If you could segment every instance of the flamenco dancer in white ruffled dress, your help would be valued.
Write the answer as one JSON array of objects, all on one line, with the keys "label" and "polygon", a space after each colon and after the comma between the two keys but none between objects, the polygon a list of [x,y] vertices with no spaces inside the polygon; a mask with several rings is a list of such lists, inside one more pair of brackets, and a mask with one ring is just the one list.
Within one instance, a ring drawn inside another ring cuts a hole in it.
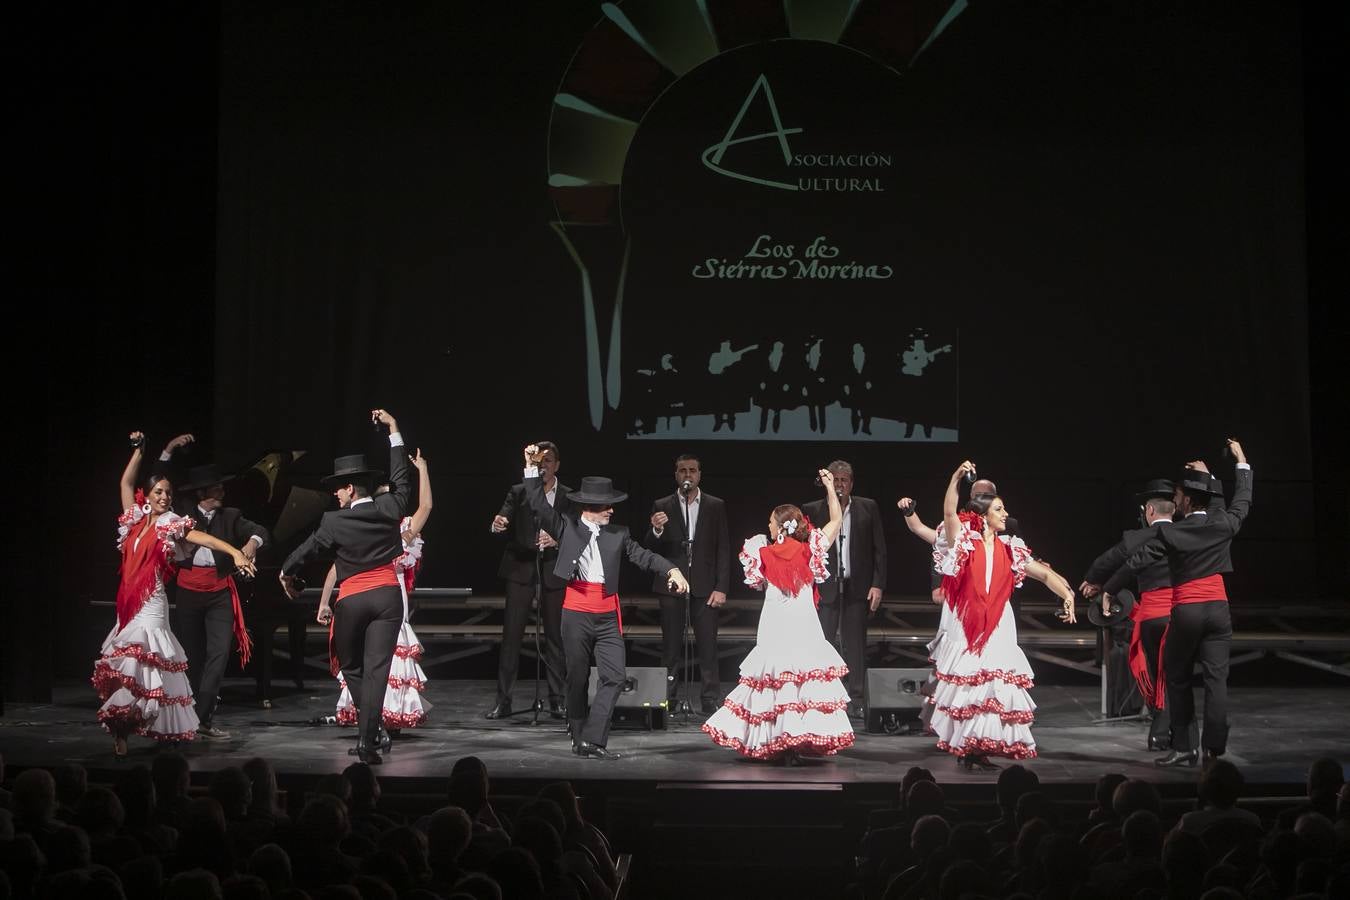
[{"label": "flamenco dancer in white ruffled dress", "polygon": [[1046,584],[1064,603],[1061,619],[1075,623],[1073,590],[1062,577],[1035,559],[1022,539],[1005,535],[1008,514],[1001,497],[984,495],[973,499],[969,509],[958,513],[958,484],[975,466],[967,460],[953,473],[944,500],[944,520],[933,549],[934,567],[943,574],[943,590],[953,618],[934,644],[935,688],[930,726],[939,739],[937,747],[955,755],[966,768],[994,769],[988,757],[992,755],[1022,760],[1036,757],[1036,746],[1030,730],[1036,707],[1028,692],[1033,683],[1033,672],[1017,641],[1016,625],[1009,600],[1013,591],[1028,575]]},{"label": "flamenco dancer in white ruffled dress", "polygon": [[194,521],[171,512],[173,489],[168,477],[153,473],[141,490],[135,484],[141,462],[144,434],[134,431],[130,436],[134,449],[120,481],[122,512],[119,522],[117,547],[122,557],[117,603],[117,621],[105,640],[91,680],[102,703],[96,717],[113,736],[115,756],[127,755],[127,737],[134,732],[161,741],[193,740],[199,724],[187,675],[188,663],[184,650],[169,626],[165,582],[175,577],[175,563],[188,557],[187,545],[202,546],[230,555],[240,573],[255,574],[254,564],[237,549],[212,536],[193,529]]},{"label": "flamenco dancer in white ruffled dress", "polygon": [[841,657],[824,636],[817,616],[815,583],[827,578],[826,556],[841,527],[842,513],[829,470],[818,472],[828,498],[830,521],[821,528],[812,528],[797,506],[782,505],[774,509],[768,521],[768,534],[748,538],[738,556],[745,570],[745,584],[767,591],[757,633],[757,644],[740,666],[739,684],[701,728],[718,744],[753,759],[781,758],[786,764],[796,764],[802,755],[832,755],[854,743],[854,733],[846,712],[849,696],[840,679],[849,671]]},{"label": "flamenco dancer in white ruffled dress", "polygon": [[[427,461],[418,449],[411,459],[419,474],[419,504],[414,514],[404,518],[400,524],[404,553],[392,562],[398,575],[403,602],[403,619],[391,665],[382,713],[382,721],[387,733],[395,733],[404,728],[414,728],[424,723],[432,706],[423,696],[427,679],[419,663],[424,651],[410,623],[409,597],[414,587],[416,572],[421,566],[424,543],[421,534],[430,515],[433,501]],[[357,725],[359,713],[342,673],[337,671],[340,690],[335,716],[339,725]],[[330,567],[323,586],[317,620],[326,625],[332,620],[330,599],[336,584],[336,567]],[[381,749],[389,750],[388,742],[381,740]],[[375,493],[387,490],[387,486]]]}]

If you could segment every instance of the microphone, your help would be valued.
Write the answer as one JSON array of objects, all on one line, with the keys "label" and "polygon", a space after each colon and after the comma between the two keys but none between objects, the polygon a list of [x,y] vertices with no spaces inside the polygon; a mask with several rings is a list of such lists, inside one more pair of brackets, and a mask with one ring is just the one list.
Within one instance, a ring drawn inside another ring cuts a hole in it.
[{"label": "microphone", "polygon": [[679,488],[680,493],[687,494],[692,490],[693,486],[692,481],[687,479],[682,482]]}]

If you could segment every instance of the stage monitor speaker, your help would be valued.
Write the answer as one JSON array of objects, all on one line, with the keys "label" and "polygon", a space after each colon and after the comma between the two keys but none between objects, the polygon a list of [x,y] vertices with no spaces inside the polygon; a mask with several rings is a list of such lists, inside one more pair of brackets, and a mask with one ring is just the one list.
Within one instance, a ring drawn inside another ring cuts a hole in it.
[{"label": "stage monitor speaker", "polygon": [[[612,719],[615,724],[635,725],[647,729],[664,729],[667,709],[667,673],[665,667],[627,667],[622,691],[617,699]],[[593,702],[598,678],[597,669],[591,666],[588,685],[588,702]]]},{"label": "stage monitor speaker", "polygon": [[864,715],[867,733],[897,733],[916,730],[920,727],[920,716],[927,698],[923,689],[931,674],[930,668],[867,668],[864,690]]}]

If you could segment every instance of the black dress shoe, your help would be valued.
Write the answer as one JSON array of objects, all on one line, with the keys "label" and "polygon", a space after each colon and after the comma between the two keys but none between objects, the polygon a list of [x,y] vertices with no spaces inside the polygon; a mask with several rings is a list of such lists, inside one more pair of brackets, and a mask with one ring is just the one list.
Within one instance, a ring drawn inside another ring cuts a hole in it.
[{"label": "black dress shoe", "polygon": [[620,758],[620,754],[609,751],[604,747],[584,741],[574,746],[574,752],[579,756],[583,758],[601,759],[608,760],[615,760]]},{"label": "black dress shoe", "polygon": [[391,735],[382,725],[377,732],[376,744],[381,752],[386,753],[390,752],[392,742]]},{"label": "black dress shoe", "polygon": [[1002,767],[990,761],[986,755],[968,754],[959,758],[960,765],[968,770],[991,771],[997,770]]},{"label": "black dress shoe", "polygon": [[1171,743],[1170,738],[1149,736],[1147,742],[1147,751],[1167,751],[1171,749]]},{"label": "black dress shoe", "polygon": [[703,714],[709,716],[715,714],[720,707],[720,705],[711,701],[703,701],[701,707]]},{"label": "black dress shoe", "polygon": [[1202,751],[1202,761],[1204,765],[1208,765],[1224,755],[1224,751],[1207,748]]},{"label": "black dress shoe", "polygon": [[1193,767],[1198,763],[1200,753],[1196,750],[1182,751],[1173,750],[1168,756],[1154,760],[1155,766],[1164,768],[1186,766]]},{"label": "black dress shoe", "polygon": [[490,711],[485,714],[485,719],[493,720],[510,716],[512,709],[510,701],[498,702]]},{"label": "black dress shoe", "polygon": [[850,718],[857,719],[864,719],[864,711],[862,703],[850,702],[847,709],[847,714]]},{"label": "black dress shoe", "polygon": [[359,744],[348,750],[348,755],[352,755],[358,757],[359,761],[371,765],[380,765],[383,761],[379,753],[374,749],[363,744]]},{"label": "black dress shoe", "polygon": [[562,720],[566,719],[566,707],[560,699],[551,697],[549,701],[549,707],[550,717],[556,720]]}]

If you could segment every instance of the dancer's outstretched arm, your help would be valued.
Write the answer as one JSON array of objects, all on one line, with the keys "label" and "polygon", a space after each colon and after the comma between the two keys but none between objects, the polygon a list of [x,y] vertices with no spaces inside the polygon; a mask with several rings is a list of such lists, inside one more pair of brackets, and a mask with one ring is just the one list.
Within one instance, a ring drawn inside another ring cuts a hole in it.
[{"label": "dancer's outstretched arm", "polygon": [[843,513],[834,485],[834,474],[827,469],[820,469],[818,473],[819,478],[826,492],[826,498],[831,519],[822,527],[828,544],[833,545],[842,526]]},{"label": "dancer's outstretched arm", "polygon": [[128,462],[121,477],[120,486],[121,510],[125,511],[135,505],[135,483],[143,455],[144,433],[139,431],[129,433],[129,438],[133,443],[133,449]]},{"label": "dancer's outstretched arm", "polygon": [[958,517],[959,495],[958,486],[961,479],[965,477],[967,473],[975,471],[975,465],[968,460],[959,465],[951,477],[944,497],[943,516],[947,541],[952,542],[956,541],[961,529],[960,521]]},{"label": "dancer's outstretched arm", "polygon": [[931,546],[936,541],[937,533],[935,529],[926,525],[919,519],[915,510],[916,503],[911,497],[901,497],[896,506],[901,510],[904,522],[911,533]]},{"label": "dancer's outstretched arm", "polygon": [[427,459],[421,455],[419,447],[410,458],[414,466],[419,472],[418,506],[412,517],[408,530],[404,536],[404,541],[411,541],[420,535],[430,515],[433,504],[433,499]]},{"label": "dancer's outstretched arm", "polygon": [[1077,623],[1074,608],[1074,593],[1068,582],[1060,575],[1047,565],[1033,560],[1026,565],[1026,574],[1043,583],[1063,601],[1063,611],[1061,618],[1068,624]]}]

